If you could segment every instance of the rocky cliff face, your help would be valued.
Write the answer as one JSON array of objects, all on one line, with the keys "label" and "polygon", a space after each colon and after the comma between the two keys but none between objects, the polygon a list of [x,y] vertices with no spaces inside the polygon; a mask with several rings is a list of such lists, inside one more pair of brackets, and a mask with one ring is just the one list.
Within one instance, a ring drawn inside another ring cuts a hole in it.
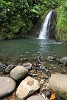
[{"label": "rocky cliff face", "polygon": [[48,37],[54,39],[55,39],[56,31],[56,14],[57,16],[55,9],[54,11],[53,9],[52,14],[50,22],[50,25]]},{"label": "rocky cliff face", "polygon": [[[53,39],[55,39],[56,31],[56,19],[57,15],[55,10],[52,10],[51,18],[50,19],[48,23],[48,28],[47,26],[48,29],[47,34],[48,38]],[[44,12],[47,14],[42,15],[44,16],[44,17],[40,19],[40,20],[36,26],[35,29],[33,29],[36,37],[38,37],[43,24],[42,23],[44,22],[44,18],[45,19],[49,11]],[[47,13],[46,13],[46,12],[47,12]]]}]

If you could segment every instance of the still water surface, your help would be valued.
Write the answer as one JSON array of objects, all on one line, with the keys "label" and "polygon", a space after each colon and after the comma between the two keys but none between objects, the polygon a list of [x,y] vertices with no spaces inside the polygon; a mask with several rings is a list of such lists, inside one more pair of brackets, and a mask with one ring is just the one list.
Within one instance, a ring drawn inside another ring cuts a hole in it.
[{"label": "still water surface", "polygon": [[21,39],[17,40],[14,40],[0,41],[0,59],[5,59],[9,58],[11,60],[18,58],[21,56],[23,57],[21,58],[26,58],[24,57],[28,58],[32,58],[40,56],[44,58],[48,56],[49,55],[56,56],[60,58],[60,57],[67,56],[67,44],[63,44],[59,42],[57,42],[54,40],[47,40],[33,39]]}]

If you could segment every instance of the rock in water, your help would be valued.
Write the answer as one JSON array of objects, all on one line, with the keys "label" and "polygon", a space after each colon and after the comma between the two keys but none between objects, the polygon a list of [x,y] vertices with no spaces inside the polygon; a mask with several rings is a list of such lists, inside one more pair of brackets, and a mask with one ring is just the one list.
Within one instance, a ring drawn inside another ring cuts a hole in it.
[{"label": "rock in water", "polygon": [[34,93],[36,91],[40,88],[39,82],[36,80],[28,76],[25,80],[22,81],[18,87],[17,91],[16,92],[17,97],[23,100],[27,97]]},{"label": "rock in water", "polygon": [[22,66],[19,66],[15,67],[15,68],[11,70],[10,74],[13,79],[16,80],[22,79],[26,77],[28,74],[28,70]]},{"label": "rock in water", "polygon": [[65,95],[63,94],[67,94],[67,75],[65,74],[66,75],[62,74],[52,74],[50,78],[48,83],[50,88],[52,88],[54,91],[59,92],[59,93]]},{"label": "rock in water", "polygon": [[4,73],[4,71],[6,67],[6,65],[1,63],[0,64],[0,71],[1,69]]},{"label": "rock in water", "polygon": [[0,77],[0,98],[1,98],[9,94],[14,91],[14,90],[16,86],[16,84],[14,80],[8,77]]},{"label": "rock in water", "polygon": [[56,60],[56,58],[52,56],[48,56],[47,59],[47,61],[51,61]]},{"label": "rock in water", "polygon": [[23,65],[26,69],[31,70],[32,69],[32,65],[29,61],[28,63],[23,63]]},{"label": "rock in water", "polygon": [[2,62],[1,64],[0,62],[0,68],[4,67],[3,66]]},{"label": "rock in water", "polygon": [[16,68],[16,65],[11,64],[9,65],[5,68],[5,73],[9,73],[15,66]]},{"label": "rock in water", "polygon": [[32,67],[32,65],[29,61],[28,63],[23,63],[23,66],[26,67]]},{"label": "rock in water", "polygon": [[60,59],[60,63],[64,65],[65,66],[67,66],[67,57],[64,57]]},{"label": "rock in water", "polygon": [[36,96],[32,96],[25,100],[48,100],[48,99],[41,96],[35,95]]}]

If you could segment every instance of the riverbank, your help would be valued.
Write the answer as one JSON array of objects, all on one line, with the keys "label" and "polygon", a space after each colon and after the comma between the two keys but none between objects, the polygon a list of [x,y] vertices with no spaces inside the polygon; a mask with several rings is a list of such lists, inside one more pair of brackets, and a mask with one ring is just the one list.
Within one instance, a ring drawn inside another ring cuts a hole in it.
[{"label": "riverbank", "polygon": [[[50,78],[52,74],[54,74],[59,73],[60,75],[60,73],[64,75],[67,75],[67,67],[63,64],[65,63],[60,64],[58,64],[62,62],[58,62],[63,60],[61,59],[59,60],[58,58],[50,56],[49,56],[44,60],[42,60],[39,56],[39,58],[28,61],[26,61],[16,64],[18,65],[9,64],[11,65],[5,64],[0,63],[0,76],[4,77],[9,76],[7,77],[12,77],[10,76],[11,70],[13,70],[15,67],[20,66],[24,66],[28,71],[28,76],[29,76],[34,79],[38,81],[40,85],[40,88],[38,92],[35,92],[35,95],[40,95],[38,94],[43,95],[43,92],[47,93],[48,92],[53,94],[54,99],[55,100],[55,99],[58,100],[63,100],[60,98],[64,98],[64,96],[60,95],[59,94],[59,98],[57,92],[54,90],[50,90],[53,88],[49,88],[48,85],[45,84],[48,84]],[[16,90],[18,85],[19,87],[19,84],[22,80],[23,79],[16,81],[17,86],[16,87],[14,92],[8,96],[4,98],[4,96],[2,100],[18,100],[17,96],[16,95]],[[60,99],[56,99],[57,98],[58,98]],[[53,100],[53,99],[49,99],[52,100]],[[67,99],[62,99],[65,100]],[[62,82],[61,84],[63,84]],[[15,77],[15,74],[14,75]]]}]

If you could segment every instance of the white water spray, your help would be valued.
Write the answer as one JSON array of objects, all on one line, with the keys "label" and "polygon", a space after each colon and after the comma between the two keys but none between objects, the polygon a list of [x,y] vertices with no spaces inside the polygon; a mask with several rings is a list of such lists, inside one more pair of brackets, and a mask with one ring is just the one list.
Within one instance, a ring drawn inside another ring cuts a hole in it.
[{"label": "white water spray", "polygon": [[49,31],[50,21],[52,13],[52,11],[50,11],[47,15],[44,21],[42,28],[40,32],[38,40],[39,39],[47,39],[47,34],[45,34]]}]

